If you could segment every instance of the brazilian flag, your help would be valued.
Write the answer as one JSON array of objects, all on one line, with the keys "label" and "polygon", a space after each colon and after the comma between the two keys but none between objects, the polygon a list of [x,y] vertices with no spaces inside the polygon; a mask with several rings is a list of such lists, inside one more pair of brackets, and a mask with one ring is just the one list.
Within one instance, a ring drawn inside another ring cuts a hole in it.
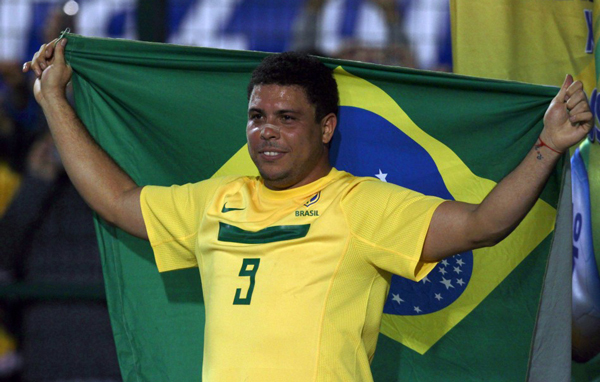
[{"label": "brazilian flag", "polygon": [[[448,199],[477,203],[520,162],[536,141],[542,127],[542,117],[557,88],[491,80],[330,59],[322,59],[334,72],[341,96],[340,123],[331,148],[331,160],[337,168],[361,176],[369,176]],[[189,183],[224,174],[257,174],[244,145],[247,108],[246,86],[254,69],[266,53],[208,49],[108,39],[94,39],[68,34],[67,59],[74,69],[73,83],[77,113],[97,141],[139,185],[165,185]],[[534,353],[532,346],[553,236],[562,177],[562,160],[532,211],[510,237],[497,246],[458,254],[440,263],[423,282],[416,283],[394,276],[384,310],[379,345],[372,365],[375,381],[513,381],[526,379]],[[124,381],[199,381],[202,367],[204,309],[199,275],[195,268],[158,274],[149,242],[134,238],[97,218],[96,223],[105,276],[108,303]]]}]

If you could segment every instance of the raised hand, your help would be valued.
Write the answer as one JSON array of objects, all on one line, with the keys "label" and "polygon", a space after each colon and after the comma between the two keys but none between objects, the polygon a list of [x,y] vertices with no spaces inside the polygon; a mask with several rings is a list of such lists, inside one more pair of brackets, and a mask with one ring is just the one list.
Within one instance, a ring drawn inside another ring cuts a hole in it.
[{"label": "raised hand", "polygon": [[66,86],[71,79],[72,71],[70,66],[65,63],[64,51],[67,41],[66,39],[56,39],[49,43],[42,45],[40,49],[34,56],[32,61],[26,62],[23,66],[23,72],[27,72],[32,69],[37,77],[34,86],[34,94],[37,101],[43,106],[43,104],[54,97],[65,97],[65,90]]},{"label": "raised hand", "polygon": [[585,93],[583,89],[583,84],[579,81],[573,81],[572,75],[567,75],[563,84],[559,92],[552,101],[544,117],[544,128],[540,136],[542,145],[547,146],[554,151],[562,153],[583,139],[593,126],[593,116]]}]

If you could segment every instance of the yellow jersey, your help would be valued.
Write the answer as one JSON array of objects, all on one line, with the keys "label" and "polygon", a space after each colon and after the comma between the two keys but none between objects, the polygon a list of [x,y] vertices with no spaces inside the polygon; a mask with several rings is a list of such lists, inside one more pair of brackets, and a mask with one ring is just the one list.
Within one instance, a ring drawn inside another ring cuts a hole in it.
[{"label": "yellow jersey", "polygon": [[141,193],[142,211],[159,272],[199,266],[206,308],[203,381],[302,381],[372,381],[370,362],[375,351],[383,308],[391,274],[417,280],[425,276],[436,264],[420,262],[421,251],[432,215],[442,199],[427,196],[372,178],[361,178],[333,169],[328,175],[308,185],[283,191],[272,191],[257,177],[224,177],[181,186],[164,187],[146,186]]}]

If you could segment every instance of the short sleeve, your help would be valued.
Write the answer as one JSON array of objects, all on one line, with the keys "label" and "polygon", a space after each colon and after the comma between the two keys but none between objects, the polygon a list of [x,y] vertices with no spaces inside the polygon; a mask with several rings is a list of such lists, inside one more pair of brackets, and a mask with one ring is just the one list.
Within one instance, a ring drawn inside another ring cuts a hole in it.
[{"label": "short sleeve", "polygon": [[155,186],[146,186],[142,189],[141,198],[141,208],[150,243],[153,249],[158,269],[161,272],[198,266],[195,252],[195,248],[199,226],[206,207],[218,187],[222,183],[222,179],[210,179],[198,183],[167,187]]},{"label": "short sleeve", "polygon": [[366,261],[379,268],[412,280],[419,280],[435,267],[436,263],[425,263],[420,260],[425,239],[434,211],[444,200],[440,198],[429,196],[395,185],[375,180],[367,180],[358,184],[347,193],[342,200],[342,208],[351,232],[356,238],[373,249],[365,253]]}]

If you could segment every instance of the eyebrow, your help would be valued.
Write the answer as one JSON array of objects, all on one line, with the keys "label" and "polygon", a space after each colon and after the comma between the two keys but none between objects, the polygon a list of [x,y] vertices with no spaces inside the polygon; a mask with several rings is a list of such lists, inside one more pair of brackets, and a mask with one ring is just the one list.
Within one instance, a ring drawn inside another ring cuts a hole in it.
[{"label": "eyebrow", "polygon": [[[300,112],[295,110],[289,109],[280,109],[282,110],[277,110],[275,114],[279,114],[278,115],[290,113],[296,114],[300,114]],[[248,109],[248,113],[256,112],[260,113],[264,113],[264,110],[263,110],[259,108],[251,107],[253,108]]]},{"label": "eyebrow", "polygon": [[283,109],[278,111],[277,110],[277,114],[291,113],[296,114],[300,114],[300,112],[296,110],[288,109]]}]

